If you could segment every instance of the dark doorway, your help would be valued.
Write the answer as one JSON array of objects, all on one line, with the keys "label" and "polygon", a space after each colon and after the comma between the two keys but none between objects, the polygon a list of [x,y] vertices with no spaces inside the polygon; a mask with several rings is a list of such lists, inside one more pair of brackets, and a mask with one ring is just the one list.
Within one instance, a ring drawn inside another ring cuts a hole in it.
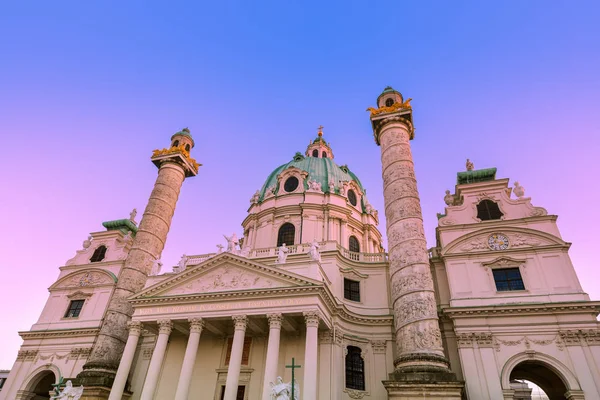
[{"label": "dark doorway", "polygon": [[510,380],[524,380],[532,382],[541,388],[546,394],[550,400],[567,400],[565,394],[568,390],[561,377],[544,363],[537,361],[523,361],[516,366],[511,373]]},{"label": "dark doorway", "polygon": [[[244,400],[245,392],[245,386],[238,386],[237,397],[236,395],[236,400]],[[224,400],[225,388],[225,386],[221,386],[222,389],[221,392],[220,400]]]},{"label": "dark doorway", "polygon": [[56,376],[52,371],[46,370],[39,373],[32,379],[27,390],[28,392],[35,393],[35,397],[32,397],[36,400],[46,399],[50,399],[50,393],[53,389],[52,384],[56,383]]}]

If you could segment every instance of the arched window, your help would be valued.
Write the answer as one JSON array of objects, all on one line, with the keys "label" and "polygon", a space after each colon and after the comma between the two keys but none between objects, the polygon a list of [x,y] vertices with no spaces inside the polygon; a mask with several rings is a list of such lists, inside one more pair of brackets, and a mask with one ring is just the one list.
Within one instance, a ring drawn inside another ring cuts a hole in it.
[{"label": "arched window", "polygon": [[324,150],[322,153],[322,158],[327,158],[327,154]]},{"label": "arched window", "polygon": [[347,354],[345,360],[345,373],[346,389],[365,390],[365,382],[364,361],[361,356],[361,348],[353,346],[347,346]]},{"label": "arched window", "polygon": [[393,105],[394,104],[394,100],[392,98],[388,98],[385,103],[386,106],[389,107]]},{"label": "arched window", "polygon": [[173,143],[172,147],[178,147],[179,145],[179,141],[177,140],[176,139]]},{"label": "arched window", "polygon": [[349,190],[347,194],[348,199],[350,203],[354,206],[358,205],[357,204],[357,197],[354,191],[353,190]]},{"label": "arched window", "polygon": [[480,202],[477,206],[477,217],[482,221],[493,220],[497,220],[502,218],[503,214],[500,210],[498,204],[490,200],[487,199]]},{"label": "arched window", "polygon": [[95,250],[91,258],[90,257],[90,262],[97,262],[102,261],[105,257],[106,252],[107,250],[106,246],[102,245],[95,249]]},{"label": "arched window", "polygon": [[318,151],[316,148],[314,151],[313,149],[312,156],[314,157],[318,157]]},{"label": "arched window", "polygon": [[295,238],[295,226],[290,223],[284,223],[280,228],[278,234],[277,243],[277,247],[282,246],[284,242],[287,245],[294,244]]},{"label": "arched window", "polygon": [[188,144],[185,145],[185,150],[189,152],[190,150],[190,145]]},{"label": "arched window", "polygon": [[358,239],[354,236],[350,236],[349,241],[349,250],[352,252],[360,252],[360,245]]}]

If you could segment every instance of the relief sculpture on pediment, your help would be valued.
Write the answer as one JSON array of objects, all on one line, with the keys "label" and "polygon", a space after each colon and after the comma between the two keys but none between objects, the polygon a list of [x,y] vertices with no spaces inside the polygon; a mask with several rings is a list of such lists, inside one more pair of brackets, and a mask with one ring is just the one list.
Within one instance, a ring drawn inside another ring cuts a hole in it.
[{"label": "relief sculpture on pediment", "polygon": [[231,267],[221,267],[182,286],[176,289],[171,293],[176,294],[205,293],[226,291],[245,290],[264,288],[270,288],[274,286],[275,282],[267,276],[263,276],[244,269]]}]

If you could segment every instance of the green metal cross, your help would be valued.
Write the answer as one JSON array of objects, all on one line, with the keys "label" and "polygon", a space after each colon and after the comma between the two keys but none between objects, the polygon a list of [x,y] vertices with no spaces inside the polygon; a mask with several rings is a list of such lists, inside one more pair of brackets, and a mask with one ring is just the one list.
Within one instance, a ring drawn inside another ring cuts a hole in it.
[{"label": "green metal cross", "polygon": [[292,358],[292,363],[293,364],[284,366],[287,368],[291,368],[292,372],[291,385],[291,397],[289,397],[293,400],[294,398],[294,392],[295,376],[294,378],[295,373],[294,372],[296,368],[301,368],[301,365],[296,365],[295,362],[295,358]]}]

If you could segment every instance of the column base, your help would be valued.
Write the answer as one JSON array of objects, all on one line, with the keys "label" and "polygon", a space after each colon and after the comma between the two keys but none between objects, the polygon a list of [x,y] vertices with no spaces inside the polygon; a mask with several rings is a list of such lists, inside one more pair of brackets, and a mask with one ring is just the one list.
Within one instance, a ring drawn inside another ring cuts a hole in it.
[{"label": "column base", "polygon": [[[93,366],[92,368],[87,368],[84,365],[84,370],[74,379],[72,379],[73,386],[76,387],[83,385],[84,387],[84,391],[80,400],[107,400],[109,396],[116,375],[116,371],[111,368],[102,369],[97,366]],[[121,399],[128,399],[131,397],[132,393],[126,390]]]},{"label": "column base", "polygon": [[405,381],[382,381],[388,393],[388,400],[421,400],[425,399],[444,400],[463,400],[463,394],[464,382],[448,382],[440,381],[433,383],[429,378],[424,381],[413,381],[409,382]]},{"label": "column base", "polygon": [[396,370],[389,375],[389,380],[382,382],[388,393],[388,399],[409,400],[435,399],[438,400],[463,400],[464,382],[458,380],[455,374],[449,368],[449,364],[445,357],[435,354],[411,354],[402,356],[395,360],[395,364]]}]

